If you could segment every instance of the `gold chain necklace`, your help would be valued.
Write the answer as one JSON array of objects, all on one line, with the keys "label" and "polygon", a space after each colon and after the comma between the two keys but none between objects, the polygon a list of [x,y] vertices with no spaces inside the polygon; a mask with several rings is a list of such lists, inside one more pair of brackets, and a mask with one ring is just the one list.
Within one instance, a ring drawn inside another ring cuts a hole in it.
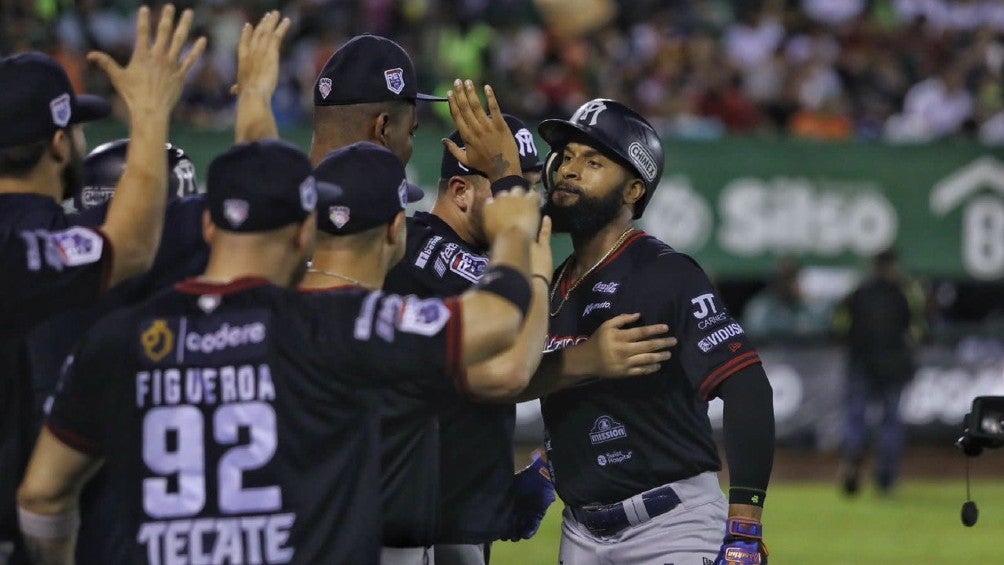
[{"label": "gold chain necklace", "polygon": [[[567,291],[561,301],[556,310],[550,312],[550,316],[553,317],[558,315],[567,301],[571,293],[597,268],[608,259],[610,255],[621,246],[626,239],[635,229],[632,225],[626,229],[619,237],[611,248],[597,261],[577,279],[571,283]],[[549,298],[549,303],[554,301],[555,294],[560,287],[568,266],[572,261],[570,260],[565,262],[559,274],[552,287]]]},{"label": "gold chain necklace", "polygon": [[307,269],[308,272],[320,274],[341,279],[348,282],[352,283],[357,286],[365,288],[370,288],[368,285],[357,279],[345,275],[330,271],[312,268]]}]

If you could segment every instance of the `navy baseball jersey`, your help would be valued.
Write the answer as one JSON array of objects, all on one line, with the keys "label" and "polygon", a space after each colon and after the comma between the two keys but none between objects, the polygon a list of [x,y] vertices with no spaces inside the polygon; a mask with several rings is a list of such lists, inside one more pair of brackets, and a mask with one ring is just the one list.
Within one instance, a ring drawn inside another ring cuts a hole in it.
[{"label": "navy baseball jersey", "polygon": [[36,194],[0,194],[0,287],[0,541],[15,539],[19,535],[16,517],[15,493],[34,442],[38,419],[32,388],[25,343],[28,330],[56,313],[95,302],[107,286],[112,258],[112,247],[103,234],[94,230],[70,225],[62,208],[52,198]]},{"label": "navy baseball jersey", "polygon": [[[512,444],[515,421],[515,405],[478,403],[462,398],[452,397],[438,405],[439,437],[438,456],[432,440],[428,451],[409,453],[409,466],[425,467],[438,457],[439,473],[438,524],[435,542],[452,543],[485,543],[498,539],[506,530],[511,509],[510,491],[514,467]],[[384,288],[390,292],[422,296],[448,296],[461,293],[478,281],[488,264],[488,256],[460,238],[449,225],[435,215],[421,212],[408,219],[407,251],[401,262],[389,272]],[[400,454],[385,451],[385,460],[403,458]],[[403,500],[408,504],[414,506],[414,501]],[[393,437],[393,429],[385,431]],[[423,475],[415,480],[427,479]]]},{"label": "navy baseball jersey", "polygon": [[[27,352],[31,370],[36,403],[42,404],[54,391],[63,363],[85,331],[101,318],[114,310],[141,302],[156,292],[204,271],[208,260],[209,249],[202,235],[202,215],[206,205],[202,195],[169,201],[166,206],[164,231],[153,265],[148,272],[116,285],[96,304],[57,314],[34,329],[29,336]],[[100,563],[100,543],[106,531],[114,526],[117,519],[113,506],[104,502],[115,497],[115,485],[108,482],[106,472],[102,470],[94,476],[81,494],[81,523],[76,550],[77,563]],[[67,215],[68,222],[90,227],[103,225],[109,203]]]},{"label": "navy baseball jersey", "polygon": [[[76,450],[106,459],[107,475],[118,487],[114,504],[119,526],[105,535],[102,562],[377,563],[380,543],[378,420],[364,388],[429,379],[422,385],[445,393],[462,386],[459,303],[453,300],[405,298],[357,289],[305,294],[271,285],[263,279],[245,278],[223,285],[186,281],[138,306],[121,310],[100,321],[84,338],[62,376],[46,425],[55,436]],[[434,378],[416,368],[429,366],[440,370]]]},{"label": "navy baseball jersey", "polygon": [[643,232],[636,232],[571,292],[566,293],[571,281],[554,279],[557,286],[549,304],[551,316],[545,351],[553,352],[586,340],[603,322],[619,314],[641,313],[638,325],[665,323],[679,342],[658,372],[638,378],[599,381],[553,393],[542,399],[542,410],[548,437],[546,445],[554,473],[556,490],[567,505],[609,504],[670,482],[721,469],[706,406],[719,384],[739,370],[761,361],[741,328],[723,304],[711,282],[694,260]]}]

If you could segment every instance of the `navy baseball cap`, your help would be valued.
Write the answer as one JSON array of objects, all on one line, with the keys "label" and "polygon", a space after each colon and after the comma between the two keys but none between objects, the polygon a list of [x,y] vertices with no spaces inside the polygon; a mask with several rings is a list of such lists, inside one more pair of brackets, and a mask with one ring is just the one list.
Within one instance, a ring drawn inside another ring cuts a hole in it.
[{"label": "navy baseball cap", "polygon": [[317,192],[311,174],[310,160],[298,147],[280,140],[263,140],[236,145],[213,160],[209,166],[207,178],[207,199],[212,221],[221,229],[237,232],[257,232],[273,230],[303,221],[316,208]]},{"label": "navy baseball cap", "polygon": [[392,40],[376,35],[364,34],[353,38],[339,48],[327,61],[315,82],[314,95],[314,106],[346,105],[399,100],[413,101],[417,100],[446,101],[446,98],[418,93],[416,73],[411,58],[403,48]]},{"label": "navy baseball cap", "polygon": [[58,130],[73,124],[101,119],[109,115],[112,108],[106,99],[91,95],[76,95],[65,71],[53,58],[38,52],[29,52],[0,58],[0,143],[0,147],[12,147],[46,139]]},{"label": "navy baseball cap", "polygon": [[360,232],[389,222],[410,203],[420,200],[424,194],[420,188],[407,182],[404,165],[391,151],[380,145],[369,142],[359,142],[331,152],[313,170],[312,175],[316,182],[318,195],[317,206],[317,225],[321,231],[334,235],[345,235]]},{"label": "navy baseball cap", "polygon": [[[520,157],[520,167],[523,172],[538,172],[542,169],[543,165],[536,147],[533,134],[520,119],[508,114],[502,114],[516,141]],[[483,172],[465,167],[444,146],[441,164],[440,179],[447,179],[453,176],[477,175],[486,176]],[[455,131],[448,137],[460,147],[464,147],[464,143],[458,131]]]}]

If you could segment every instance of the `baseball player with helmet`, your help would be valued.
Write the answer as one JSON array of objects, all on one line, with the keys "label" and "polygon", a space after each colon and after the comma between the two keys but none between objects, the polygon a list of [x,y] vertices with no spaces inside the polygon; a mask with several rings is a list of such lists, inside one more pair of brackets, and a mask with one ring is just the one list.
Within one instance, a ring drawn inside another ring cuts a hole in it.
[{"label": "baseball player with helmet", "polygon": [[[547,200],[544,210],[552,219],[555,231],[570,234],[574,250],[555,272],[549,297],[549,326],[545,358],[528,392],[541,395],[547,438],[546,446],[557,491],[565,505],[559,561],[567,565],[618,563],[694,565],[767,563],[760,519],[773,460],[774,426],[771,389],[757,353],[697,262],[634,227],[632,221],[641,217],[662,175],[664,158],[662,143],[652,126],[636,112],[613,100],[597,99],[582,105],[569,120],[546,120],[539,125],[540,134],[552,146],[543,171]],[[572,354],[602,323],[664,324],[677,340],[670,358],[654,353],[640,353],[656,370],[647,376],[615,381],[583,382],[555,375],[548,357]],[[707,401],[717,396],[724,401],[724,431],[731,483],[727,502],[716,478],[721,467],[707,413]]]},{"label": "baseball player with helmet", "polygon": [[88,57],[108,74],[129,112],[130,129],[136,141],[106,220],[96,229],[71,225],[59,203],[78,186],[86,142],[80,124],[107,116],[111,106],[100,98],[75,94],[66,73],[53,59],[35,52],[0,58],[0,204],[0,268],[4,273],[0,287],[0,367],[0,512],[0,561],[21,562],[14,496],[37,426],[29,369],[26,365],[25,340],[30,329],[54,314],[92,302],[108,288],[148,269],[154,257],[163,222],[167,180],[164,147],[167,140],[170,114],[180,95],[185,76],[204,50],[205,40],[201,39],[182,57],[193,17],[187,10],[176,23],[174,6],[163,7],[160,21],[152,33],[148,8],[141,8],[137,20],[136,44],[128,66],[120,67],[106,54],[94,52]]},{"label": "baseball player with helmet", "polygon": [[[346,183],[345,191],[366,190],[349,196],[338,187],[311,175],[308,157],[288,143],[272,140],[239,144],[216,159],[209,167],[205,232],[212,249],[206,271],[139,306],[122,310],[96,324],[69,362],[19,493],[20,524],[34,555],[65,562],[75,536],[77,492],[103,460],[117,489],[118,526],[103,537],[104,562],[310,563],[371,564],[378,562],[379,534],[377,421],[363,390],[393,384],[465,391],[464,369],[509,348],[530,304],[529,251],[540,220],[537,197],[515,188],[486,207],[486,228],[493,245],[487,280],[459,297],[422,300],[358,288],[304,294],[293,289],[305,272],[316,230],[315,208],[322,199],[351,199],[356,219],[403,216],[399,187],[405,184],[402,164],[381,148],[398,169],[386,168],[378,183]],[[359,152],[345,151],[332,166],[367,176]],[[430,365],[443,369],[434,375],[422,370]]]}]

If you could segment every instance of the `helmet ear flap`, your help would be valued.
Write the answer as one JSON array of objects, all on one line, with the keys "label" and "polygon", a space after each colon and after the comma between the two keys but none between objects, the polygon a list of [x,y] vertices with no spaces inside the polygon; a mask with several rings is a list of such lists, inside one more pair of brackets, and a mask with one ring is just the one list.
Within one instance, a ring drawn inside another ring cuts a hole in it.
[{"label": "helmet ear flap", "polygon": [[552,150],[545,160],[542,170],[542,182],[546,192],[550,192],[558,182],[558,168],[560,167],[563,151],[558,151]]}]

